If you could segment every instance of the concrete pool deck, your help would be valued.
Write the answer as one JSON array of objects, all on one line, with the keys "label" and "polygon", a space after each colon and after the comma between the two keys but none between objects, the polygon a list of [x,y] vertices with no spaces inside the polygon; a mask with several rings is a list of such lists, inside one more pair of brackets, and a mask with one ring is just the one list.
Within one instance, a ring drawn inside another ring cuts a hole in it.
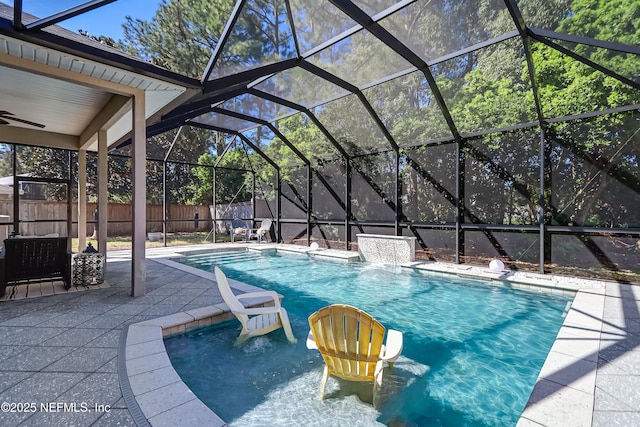
[{"label": "concrete pool deck", "polygon": [[[205,250],[229,246],[217,244],[193,247],[147,249],[147,295],[136,298],[130,297],[130,254],[126,252],[110,252],[106,277],[108,288],[0,303],[0,354],[4,355],[0,373],[0,400],[14,406],[0,412],[0,426],[74,425],[89,426],[135,425],[150,420],[152,425],[190,425],[187,420],[197,412],[193,394],[175,407],[189,418],[171,410],[157,396],[176,401],[179,385],[161,390],[170,384],[161,384],[161,367],[146,376],[149,382],[123,384],[119,372],[126,361],[119,357],[122,336],[131,339],[129,353],[131,360],[153,355],[157,360],[167,356],[162,346],[134,346],[153,339],[143,330],[131,332],[138,328],[163,328],[152,324],[165,321],[158,318],[172,315],[176,328],[219,314],[211,309],[222,302],[213,281],[202,275],[176,268],[166,258],[183,250]],[[505,284],[519,283],[520,276],[529,276],[532,281],[553,284],[557,292],[565,292],[565,287],[577,286],[580,290],[544,366],[528,405],[518,425],[527,426],[583,426],[640,425],[640,286],[606,282],[587,286],[583,280],[519,273],[493,277]],[[464,275],[493,274],[483,269],[431,263],[422,267],[437,275],[439,270]],[[144,372],[128,372],[128,378],[144,379]],[[157,411],[152,417],[144,416],[145,405]],[[135,388],[137,405],[127,405]],[[146,399],[137,397],[156,390],[169,392],[148,394]],[[177,313],[189,313],[181,322]]]}]

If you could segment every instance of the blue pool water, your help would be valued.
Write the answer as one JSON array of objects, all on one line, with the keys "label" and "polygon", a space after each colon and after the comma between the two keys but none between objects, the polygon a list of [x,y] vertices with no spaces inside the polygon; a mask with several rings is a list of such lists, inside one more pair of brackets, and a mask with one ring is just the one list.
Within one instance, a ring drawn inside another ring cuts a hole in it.
[{"label": "blue pool water", "polygon": [[[232,346],[239,332],[239,323],[235,320],[169,337],[164,340],[171,360],[183,380],[203,402],[233,426],[298,425],[487,426],[514,426],[526,403],[542,365],[562,323],[562,315],[569,298],[491,286],[480,281],[437,275],[391,266],[323,261],[300,255],[234,252],[189,256],[180,262],[209,271],[217,264],[230,278],[281,293],[298,341],[295,345],[288,344],[282,330],[250,340],[239,347]],[[392,369],[386,369],[383,378],[381,404],[375,410],[371,404],[371,389],[369,385],[329,379],[325,401],[317,399],[323,364],[318,352],[306,350],[304,342],[308,331],[307,317],[316,310],[334,302],[354,305],[370,313],[388,327],[404,332],[404,353]]]}]

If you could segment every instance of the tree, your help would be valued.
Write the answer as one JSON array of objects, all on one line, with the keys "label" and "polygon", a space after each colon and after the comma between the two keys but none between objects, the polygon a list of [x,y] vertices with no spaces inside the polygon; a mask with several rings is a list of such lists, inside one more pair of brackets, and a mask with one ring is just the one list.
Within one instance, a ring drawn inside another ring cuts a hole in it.
[{"label": "tree", "polygon": [[[625,227],[638,223],[635,213],[640,205],[640,190],[638,168],[640,140],[637,136],[639,119],[633,114],[615,114],[599,116],[581,123],[569,122],[553,126],[551,134],[550,166],[546,178],[552,185],[550,189],[551,220],[555,223],[564,224],[617,227]],[[640,92],[622,82],[541,43],[532,45],[532,53],[545,117],[556,117],[640,103]],[[625,2],[617,0],[592,2],[581,0],[574,1],[572,13],[558,25],[557,31],[588,36],[596,39],[617,41],[634,46],[640,44],[640,1]],[[626,55],[591,46],[566,44],[569,49],[624,76],[640,76],[640,59],[633,55]]]},{"label": "tree", "polygon": [[123,26],[125,36],[124,43],[130,51],[134,52],[142,58],[170,70],[196,78],[200,77],[207,64],[208,60],[216,46],[218,39],[231,12],[232,2],[221,0],[163,0],[160,5],[153,19],[148,21],[127,17]]},{"label": "tree", "polygon": [[[226,204],[234,202],[243,202],[251,199],[252,178],[252,174],[246,171],[246,155],[241,147],[235,147],[230,149],[226,152],[219,165],[215,175],[216,189],[216,203],[221,204]],[[197,179],[198,183],[195,197],[196,203],[203,204],[210,204],[212,199],[214,178],[213,173],[213,167],[218,159],[218,157],[209,153],[205,153],[199,157],[198,163],[205,166],[199,166],[194,168],[193,173]]]},{"label": "tree", "polygon": [[[156,64],[185,75],[200,78],[217,44],[232,10],[232,2],[221,0],[163,0],[153,20],[149,22],[127,18],[124,44],[129,51]],[[272,62],[292,55],[291,29],[284,25],[286,18],[285,2],[281,0],[261,0],[247,3],[222,50],[213,75],[217,76],[264,62]],[[171,155],[171,159],[189,162],[211,161],[213,155],[221,156],[225,147],[225,136],[217,132],[191,127],[181,133]],[[192,184],[195,200],[209,204],[211,180],[207,176],[207,168],[200,168],[194,172],[202,181],[198,184]],[[150,151],[155,153],[155,158],[160,159],[166,152],[172,140],[169,133],[154,139],[154,147]],[[227,175],[238,183],[241,176],[234,172]],[[224,183],[220,188],[234,189]],[[221,195],[219,200],[224,200],[228,195]]]},{"label": "tree", "polygon": [[[632,203],[637,199],[637,122],[633,114],[597,117],[584,126],[567,123],[544,128],[554,139],[547,144],[546,194],[549,220],[559,223],[601,224],[606,215],[610,224],[624,224],[624,215],[608,213],[619,205],[632,210],[621,195],[630,194]],[[463,134],[503,128],[537,121],[536,106],[521,38],[516,37],[472,52],[467,52],[429,67],[457,130]],[[463,141],[467,172],[465,187],[467,208],[466,219],[474,222],[535,224],[540,195],[540,147],[536,128],[531,131],[517,131]],[[381,21],[382,25],[428,61],[515,30],[512,18],[502,3],[436,1],[414,3]],[[128,43],[148,58],[173,70],[199,77],[231,11],[209,13],[207,1],[164,1],[153,23],[128,21]],[[528,41],[533,60],[536,83],[544,117],[553,118],[638,103],[638,91],[620,81],[579,62],[542,43]],[[453,136],[423,74],[415,72],[369,88],[363,92],[399,146],[409,146]],[[535,4],[521,3],[526,25],[632,45],[639,45],[639,2],[546,0]],[[219,59],[215,76],[292,56],[291,34],[282,0],[247,2]],[[450,146],[434,144],[422,150],[403,150],[400,168],[404,186],[404,209],[408,216],[423,221],[449,222],[453,213],[456,152]],[[307,59],[357,85],[366,84],[399,70],[395,54],[362,31]],[[314,108],[313,112],[350,155],[359,156],[391,148],[391,144],[375,124],[357,96],[350,95]],[[304,105],[315,105],[320,99],[333,99],[345,91],[302,70],[281,72],[259,84],[258,89],[275,92]],[[291,2],[300,46],[311,49],[353,24],[331,8]],[[285,137],[319,169],[341,155],[304,114],[296,114],[276,123]],[[357,216],[364,218],[376,211],[370,203],[388,202],[393,190],[394,157],[380,154],[355,161],[371,174],[367,196],[358,201]],[[285,167],[301,163],[296,153],[267,128],[260,128],[245,134],[282,168],[280,177],[294,195],[303,182],[298,169]],[[558,41],[580,55],[632,79],[640,75],[637,56]],[[256,173],[257,182],[275,183],[275,174],[251,149],[244,153],[236,148],[225,155],[223,164],[264,170]],[[242,184],[248,184],[249,174],[227,171],[219,179],[220,200],[229,200]],[[211,162],[222,153],[222,138],[193,137],[199,153],[209,153],[200,161]],[[196,198],[202,198],[210,189],[210,167],[196,171],[201,182]],[[256,114],[264,113],[266,105],[242,106]],[[186,159],[189,144],[180,155]],[[196,42],[184,44],[185,38]]]}]

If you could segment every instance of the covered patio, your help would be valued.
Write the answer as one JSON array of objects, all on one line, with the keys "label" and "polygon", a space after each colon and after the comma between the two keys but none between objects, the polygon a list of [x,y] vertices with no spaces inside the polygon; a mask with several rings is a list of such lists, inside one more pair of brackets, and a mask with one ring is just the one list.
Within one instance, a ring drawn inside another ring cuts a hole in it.
[{"label": "covered patio", "polygon": [[[154,66],[54,24],[78,11],[68,11],[62,15],[40,19],[22,11],[21,2],[17,2],[14,8],[0,2],[0,36],[2,40],[0,55],[0,86],[2,93],[2,124],[0,135],[2,142],[77,152],[77,169],[70,166],[58,176],[29,177],[29,181],[64,185],[70,210],[72,193],[77,193],[78,229],[86,229],[87,152],[97,153],[98,212],[104,212],[98,219],[98,250],[105,255],[107,241],[108,151],[126,136],[132,140],[131,160],[133,245],[131,293],[136,296],[144,295],[145,273],[144,242],[146,238],[146,128],[148,119],[152,121],[197,93],[199,85],[197,81]],[[13,150],[14,206],[9,225],[16,233],[20,233],[21,214],[19,189],[22,178],[16,171],[17,163]],[[71,237],[71,211],[66,214],[66,235]],[[78,248],[86,247],[86,233],[78,233]]]}]

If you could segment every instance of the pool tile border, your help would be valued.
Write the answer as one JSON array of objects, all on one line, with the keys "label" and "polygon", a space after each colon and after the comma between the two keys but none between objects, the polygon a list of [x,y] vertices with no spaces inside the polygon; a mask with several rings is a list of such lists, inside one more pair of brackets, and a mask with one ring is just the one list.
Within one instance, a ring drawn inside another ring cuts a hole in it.
[{"label": "pool tile border", "polygon": [[578,290],[561,328],[540,372],[536,383],[517,426],[536,425],[573,425],[592,426],[598,357],[600,348],[605,296],[605,288],[587,288]]},{"label": "pool tile border", "polygon": [[220,427],[228,425],[197,398],[193,392],[185,385],[171,364],[165,348],[163,338],[168,335],[230,319],[232,316],[225,304],[217,304],[150,320],[130,325],[123,330],[119,360],[123,361],[120,371],[121,383],[126,385],[123,389],[123,396],[126,403],[131,410],[134,420],[138,426],[148,426],[204,425],[214,427]]},{"label": "pool tile border", "polygon": [[[119,365],[120,382],[123,386],[123,396],[138,426],[152,426],[201,425],[211,427],[222,427],[227,425],[222,419],[196,397],[175,371],[169,359],[164,342],[164,337],[189,330],[229,320],[234,317],[225,303],[221,303],[211,306],[202,307],[129,325],[123,329],[120,346],[119,359],[123,363]],[[273,301],[268,298],[249,299],[250,306],[263,306]],[[234,288],[246,291],[257,290],[253,286],[230,280]]]},{"label": "pool tile border", "polygon": [[[600,347],[607,282],[513,271],[493,272],[485,268],[463,265],[454,265],[436,262],[415,262],[401,265],[431,275],[454,275],[491,281],[497,285],[574,296],[562,326],[542,368],[533,391],[517,425],[521,427],[547,425],[592,425],[597,364]],[[228,425],[201,402],[181,380],[171,365],[162,340],[165,336],[233,318],[225,304],[217,304],[150,320],[131,325],[124,329],[121,341],[121,382],[125,399],[138,425],[166,426],[173,425],[205,425],[219,427]],[[214,280],[214,274],[158,257],[156,261],[201,277]],[[256,246],[248,245],[244,247],[218,249],[223,250],[279,250],[302,253],[310,251],[273,245]],[[354,256],[346,251],[323,250],[321,256],[351,262]],[[244,292],[258,289],[253,286],[232,280],[233,287]],[[184,253],[174,253],[170,258],[184,255]],[[138,424],[137,407],[142,418]],[[254,301],[255,306],[261,301]]]}]

